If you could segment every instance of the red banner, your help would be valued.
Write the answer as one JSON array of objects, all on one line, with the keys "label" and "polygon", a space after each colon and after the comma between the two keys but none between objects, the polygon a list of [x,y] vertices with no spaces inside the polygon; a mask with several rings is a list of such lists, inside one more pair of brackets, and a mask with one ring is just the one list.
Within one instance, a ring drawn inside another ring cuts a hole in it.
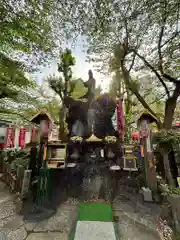
[{"label": "red banner", "polygon": [[117,125],[118,131],[121,136],[124,136],[124,120],[123,113],[122,102],[123,101],[119,100],[118,99],[116,107],[117,109]]},{"label": "red banner", "polygon": [[13,148],[14,147],[15,135],[15,128],[11,127],[7,128],[6,129],[6,133],[4,145],[4,148]]},{"label": "red banner", "polygon": [[26,128],[20,128],[19,133],[19,147],[22,148],[25,146],[26,131]]}]

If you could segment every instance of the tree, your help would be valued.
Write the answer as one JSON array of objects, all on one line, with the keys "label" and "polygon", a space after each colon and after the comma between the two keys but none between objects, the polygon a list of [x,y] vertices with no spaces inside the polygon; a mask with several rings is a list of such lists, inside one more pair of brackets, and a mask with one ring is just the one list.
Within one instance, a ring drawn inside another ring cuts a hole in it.
[{"label": "tree", "polygon": [[[178,61],[180,36],[179,27],[179,20],[180,2],[176,0],[169,1],[165,0],[159,2],[152,0],[147,0],[141,1],[137,0],[109,1],[105,0],[101,1],[95,0],[90,0],[85,2],[81,1],[76,2],[76,12],[75,16],[68,15],[74,22],[79,24],[78,17],[82,21],[81,32],[85,35],[89,45],[88,53],[90,54],[90,59],[97,63],[100,68],[108,66],[112,53],[115,59],[117,68],[121,70],[125,85],[137,98],[142,105],[146,109],[157,118],[159,128],[171,129],[177,101],[180,94],[180,87]],[[155,76],[157,84],[162,86],[158,89],[164,96],[165,103],[164,112],[164,118],[162,122],[158,116],[144,98],[134,83],[132,75],[143,72],[149,72]],[[168,149],[164,150],[164,165],[168,166],[169,162],[167,160]],[[171,177],[167,176],[170,183]]]},{"label": "tree", "polygon": [[75,65],[75,59],[72,55],[72,54],[71,50],[67,49],[65,49],[65,51],[61,54],[60,58],[60,62],[58,65],[58,70],[62,75],[62,77],[57,78],[49,77],[48,82],[49,80],[49,85],[59,96],[61,100],[61,104],[59,115],[59,120],[60,126],[59,133],[60,137],[64,136],[65,132],[65,125],[64,127],[65,119],[66,108],[65,101],[69,94],[70,83],[72,79],[72,71],[71,67]]},{"label": "tree", "polygon": [[0,0],[0,8],[1,12],[0,21],[1,28],[0,37],[0,86],[1,90],[0,94],[0,98],[5,97],[10,97],[16,95],[16,85],[23,87],[27,87],[33,84],[31,80],[26,76],[25,72],[31,73],[39,69],[40,65],[49,63],[48,62],[53,56],[57,57],[57,52],[59,55],[59,51],[62,41],[67,37],[71,31],[70,26],[64,30],[65,22],[63,17],[64,13],[63,9],[57,1],[50,0],[48,1],[39,1],[41,0],[33,1],[29,0],[25,1],[17,0],[8,0],[6,1]]},{"label": "tree", "polygon": [[[28,78],[25,72],[34,70],[34,66],[38,66],[38,63],[44,61],[42,58],[42,54],[49,53],[52,49],[54,43],[51,40],[49,35],[51,31],[50,27],[50,23],[48,21],[48,12],[49,10],[46,5],[41,4],[41,1],[24,1],[26,2],[18,1],[11,1],[0,1],[0,6],[1,11],[0,22],[1,27],[0,38],[1,45],[0,46],[0,98],[8,97],[12,98],[17,97],[17,93],[21,88],[28,87],[32,87],[35,83],[30,79]],[[28,60],[32,57],[34,62]],[[36,60],[41,59],[40,61]]]},{"label": "tree", "polygon": [[89,47],[90,58],[96,62],[100,67],[107,66],[112,52],[117,59],[117,63],[122,72],[124,80],[130,91],[133,92],[144,107],[157,117],[155,113],[143,98],[140,93],[134,86],[132,80],[132,74],[136,72],[148,71],[154,74],[157,80],[161,85],[166,98],[164,120],[162,124],[159,119],[159,127],[163,127],[167,129],[171,128],[175,108],[177,99],[180,94],[180,84],[178,80],[179,73],[177,67],[177,60],[179,52],[179,0],[173,0],[169,2],[165,0],[160,2],[147,0],[143,1],[139,1],[125,0],[120,2],[103,0],[101,3],[97,0],[86,1],[80,1],[76,9],[76,14],[73,19],[73,22],[80,23],[76,20],[81,17],[82,24],[81,29],[82,33],[87,36]]},{"label": "tree", "polygon": [[2,53],[0,52],[0,98],[1,99],[6,97],[15,99],[22,90],[24,88],[31,88],[36,86],[35,82],[34,82],[30,79],[26,77],[24,72],[20,63],[9,58]]},{"label": "tree", "polygon": [[11,99],[5,98],[0,100],[0,115],[2,119],[9,120],[21,125],[29,123],[29,122],[33,115],[35,115],[41,109],[45,107],[52,116],[55,122],[58,123],[59,113],[60,99],[56,96],[55,96],[53,91],[47,86],[46,82],[42,82],[44,83],[40,86],[36,86],[36,88],[32,89],[28,89],[28,91],[22,91],[18,95],[16,99]]},{"label": "tree", "polygon": [[[64,128],[65,120],[65,114],[69,105],[69,99],[77,100],[80,104],[85,100],[81,98],[84,97],[88,92],[88,87],[85,87],[85,84],[84,84],[82,79],[74,79],[72,76],[72,71],[71,67],[75,65],[75,59],[72,55],[72,53],[70,49],[65,49],[65,51],[61,54],[60,58],[60,62],[58,65],[58,70],[61,75],[60,77],[50,76],[49,75],[48,80],[50,88],[54,90],[60,98],[61,99],[60,112],[59,118],[60,128],[60,136],[62,139],[65,133],[65,126]],[[100,95],[101,91],[101,89],[99,85],[96,89],[95,87],[95,91],[94,93],[96,97]]]},{"label": "tree", "polygon": [[[41,62],[46,59],[42,59],[44,53],[50,53],[52,49],[55,45],[54,44],[52,24],[51,20],[52,15],[50,11],[52,10],[52,6],[46,2],[45,4],[41,1],[32,1],[28,0],[23,2],[19,0],[17,1],[9,1],[11,0],[5,1],[0,1],[1,8],[1,12],[0,21],[1,27],[0,38],[1,42],[0,53],[4,53],[6,56],[10,56],[17,59],[17,54],[26,59],[32,55],[34,59],[33,61],[33,65],[38,63],[36,59],[41,58]],[[25,52],[26,56],[23,56]]]}]

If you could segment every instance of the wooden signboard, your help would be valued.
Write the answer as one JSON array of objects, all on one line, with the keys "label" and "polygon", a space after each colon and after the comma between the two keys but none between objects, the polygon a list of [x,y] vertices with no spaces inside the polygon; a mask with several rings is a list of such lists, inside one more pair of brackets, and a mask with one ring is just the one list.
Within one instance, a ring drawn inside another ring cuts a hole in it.
[{"label": "wooden signboard", "polygon": [[25,146],[26,132],[26,128],[20,128],[19,133],[19,144],[18,144],[20,148],[23,148]]},{"label": "wooden signboard", "polygon": [[128,171],[138,171],[137,166],[136,158],[135,154],[135,150],[134,145],[125,145],[124,148],[124,158],[123,156],[124,161],[124,165],[123,170]]},{"label": "wooden signboard", "polygon": [[10,127],[6,129],[6,133],[4,147],[7,148],[13,148],[14,147],[15,135],[15,128],[11,127]]}]

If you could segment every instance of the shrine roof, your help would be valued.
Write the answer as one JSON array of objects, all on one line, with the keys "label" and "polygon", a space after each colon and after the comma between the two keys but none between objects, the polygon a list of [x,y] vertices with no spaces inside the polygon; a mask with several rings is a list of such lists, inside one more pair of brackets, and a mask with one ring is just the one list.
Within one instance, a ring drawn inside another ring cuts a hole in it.
[{"label": "shrine roof", "polygon": [[51,114],[49,113],[47,109],[43,108],[44,109],[40,109],[33,117],[31,117],[30,121],[33,123],[39,124],[41,120],[45,120],[47,119],[53,123],[55,122],[55,120]]},{"label": "shrine roof", "polygon": [[141,112],[138,116],[136,120],[138,122],[142,121],[143,120],[148,120],[151,124],[153,122],[157,122],[157,118],[147,110],[145,110]]}]

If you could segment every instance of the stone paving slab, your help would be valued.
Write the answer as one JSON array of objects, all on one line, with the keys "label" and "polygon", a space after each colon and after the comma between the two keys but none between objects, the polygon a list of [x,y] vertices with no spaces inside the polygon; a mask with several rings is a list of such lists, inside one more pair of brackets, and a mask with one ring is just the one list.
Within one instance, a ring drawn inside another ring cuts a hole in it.
[{"label": "stone paving slab", "polygon": [[71,228],[72,224],[76,217],[76,206],[69,206],[65,204],[64,204],[58,208],[56,213],[51,217],[37,223],[34,229],[34,232],[39,232],[56,231],[62,231],[69,232]]},{"label": "stone paving slab", "polygon": [[27,233],[24,227],[25,226],[21,226],[21,227],[15,230],[16,231],[11,231],[8,235],[8,240],[22,240],[26,239],[27,235]]},{"label": "stone paving slab", "polygon": [[13,231],[12,231],[8,229],[1,229],[0,232],[0,239],[3,240],[25,240],[27,236],[27,233],[24,227],[25,226],[21,226],[21,227]]},{"label": "stone paving slab", "polygon": [[15,214],[15,209],[16,211],[15,205],[11,202],[13,201],[3,201],[0,205],[0,219],[6,218]]},{"label": "stone paving slab", "polygon": [[12,216],[11,216],[0,221],[0,226],[1,228],[10,229],[11,231],[15,230],[19,228],[23,225],[24,225],[23,216],[18,215],[14,215]]},{"label": "stone paving slab", "polygon": [[114,215],[119,217],[118,226],[119,232],[122,240],[146,240],[160,240],[158,234],[155,229],[152,229],[143,224],[140,223],[131,217],[129,217],[121,211],[116,211],[115,210]]},{"label": "stone paving slab", "polygon": [[58,232],[49,232],[45,233],[32,233],[29,235],[28,236],[26,239],[27,240],[67,240],[68,238],[67,234]]},{"label": "stone paving slab", "polygon": [[143,225],[150,229],[155,231],[156,230],[157,218],[159,213],[158,212],[157,210],[156,215],[150,211],[151,210],[147,208],[146,212],[144,209],[142,210],[138,208],[135,206],[131,205],[131,203],[129,202],[124,203],[120,202],[118,203],[114,203],[113,206],[113,211],[115,215],[122,214],[127,216],[125,217],[127,217],[133,221]]},{"label": "stone paving slab", "polygon": [[26,231],[31,232],[33,231],[37,224],[37,221],[26,221],[25,219],[24,224]]},{"label": "stone paving slab", "polygon": [[76,229],[75,236],[74,240],[112,240],[116,240],[114,228],[114,226],[112,222],[108,222],[90,221],[78,221],[77,224]]}]

